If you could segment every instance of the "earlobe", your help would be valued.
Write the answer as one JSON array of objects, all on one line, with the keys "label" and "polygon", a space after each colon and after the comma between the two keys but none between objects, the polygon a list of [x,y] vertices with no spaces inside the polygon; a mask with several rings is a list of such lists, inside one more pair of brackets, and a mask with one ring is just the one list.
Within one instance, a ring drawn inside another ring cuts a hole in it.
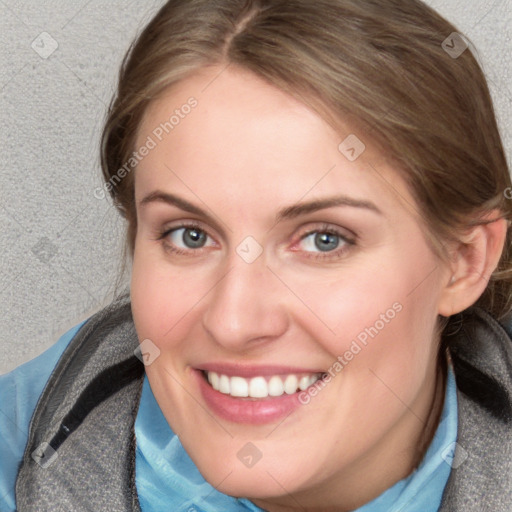
[{"label": "earlobe", "polygon": [[447,317],[462,311],[475,303],[485,290],[492,274],[499,262],[505,242],[508,224],[504,218],[497,218],[500,212],[496,210],[482,219],[487,223],[476,226],[460,238],[456,247],[452,252],[453,257],[450,266],[450,277],[441,292],[439,303],[439,314]]}]

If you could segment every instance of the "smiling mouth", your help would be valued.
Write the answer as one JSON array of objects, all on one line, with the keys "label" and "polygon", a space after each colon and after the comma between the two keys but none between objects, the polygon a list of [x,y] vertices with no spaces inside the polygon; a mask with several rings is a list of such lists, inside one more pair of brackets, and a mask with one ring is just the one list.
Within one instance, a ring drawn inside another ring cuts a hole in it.
[{"label": "smiling mouth", "polygon": [[291,395],[305,390],[327,374],[324,373],[288,374],[265,376],[258,376],[250,378],[246,378],[238,376],[230,376],[212,371],[201,370],[203,377],[213,389],[227,395],[236,398],[244,398],[254,400],[268,398],[276,398],[286,395]]}]

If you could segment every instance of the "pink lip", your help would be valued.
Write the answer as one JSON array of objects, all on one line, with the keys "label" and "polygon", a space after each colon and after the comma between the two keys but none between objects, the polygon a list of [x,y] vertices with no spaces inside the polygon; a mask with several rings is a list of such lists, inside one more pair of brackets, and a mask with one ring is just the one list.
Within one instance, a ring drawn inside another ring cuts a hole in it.
[{"label": "pink lip", "polygon": [[286,374],[308,374],[323,373],[325,370],[306,368],[302,368],[287,366],[272,365],[262,366],[263,365],[253,366],[229,363],[207,363],[196,367],[196,369],[215,372],[219,374],[223,374],[229,376],[238,376],[246,378],[250,378],[260,376],[266,376]]},{"label": "pink lip", "polygon": [[[236,423],[259,425],[274,422],[286,417],[302,405],[298,397],[304,391],[300,391],[290,395],[285,394],[279,397],[271,397],[258,399],[250,398],[236,398],[215,390],[210,386],[201,370],[193,369],[192,372],[196,380],[201,394],[209,409],[218,416],[226,420]],[[251,367],[251,376],[263,376],[261,367],[257,369]],[[272,367],[272,374],[276,374],[276,370],[282,370],[282,368]],[[296,373],[296,369],[291,372],[288,369],[285,373]],[[244,376],[239,373],[233,373],[233,375]]]}]

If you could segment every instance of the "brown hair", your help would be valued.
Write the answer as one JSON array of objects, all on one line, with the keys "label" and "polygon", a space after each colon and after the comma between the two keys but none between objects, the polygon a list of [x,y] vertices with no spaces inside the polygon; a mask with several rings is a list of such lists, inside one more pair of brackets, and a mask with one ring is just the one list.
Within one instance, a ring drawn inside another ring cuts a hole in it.
[{"label": "brown hair", "polygon": [[[445,258],[443,243],[456,238],[466,228],[484,222],[479,218],[496,208],[505,219],[512,220],[512,201],[506,197],[511,181],[486,80],[470,49],[454,59],[441,44],[456,28],[419,0],[173,0],[164,5],[131,46],[121,66],[117,93],[111,104],[102,136],[101,159],[103,175],[116,206],[128,222],[127,251],[132,256],[137,226],[133,173],[129,173],[120,181],[118,172],[129,159],[133,151],[138,128],[149,103],[169,87],[203,67],[234,65],[246,69],[311,106],[334,127],[339,119],[350,120],[361,140],[369,140],[385,149],[411,190],[427,228],[429,239],[439,256]],[[499,320],[512,310],[512,229],[509,221],[506,241],[499,264],[477,304]]]}]

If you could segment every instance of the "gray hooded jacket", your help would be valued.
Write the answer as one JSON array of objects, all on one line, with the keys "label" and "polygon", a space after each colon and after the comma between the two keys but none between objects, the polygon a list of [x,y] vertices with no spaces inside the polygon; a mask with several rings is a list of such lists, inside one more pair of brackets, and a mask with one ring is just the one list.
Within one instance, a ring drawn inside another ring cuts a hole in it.
[{"label": "gray hooded jacket", "polygon": [[[16,481],[16,499],[19,512],[47,512],[93,511],[140,512],[135,481],[135,422],[141,395],[145,367],[133,351],[139,347],[128,298],[124,298],[92,316],[81,328],[64,352],[53,371],[41,395],[31,420],[28,440]],[[512,321],[502,325],[480,308],[473,307],[450,319],[453,333],[447,340],[456,375],[458,407],[458,434],[454,460],[466,460],[459,466],[454,463],[444,492],[439,512],[512,512]]]}]

